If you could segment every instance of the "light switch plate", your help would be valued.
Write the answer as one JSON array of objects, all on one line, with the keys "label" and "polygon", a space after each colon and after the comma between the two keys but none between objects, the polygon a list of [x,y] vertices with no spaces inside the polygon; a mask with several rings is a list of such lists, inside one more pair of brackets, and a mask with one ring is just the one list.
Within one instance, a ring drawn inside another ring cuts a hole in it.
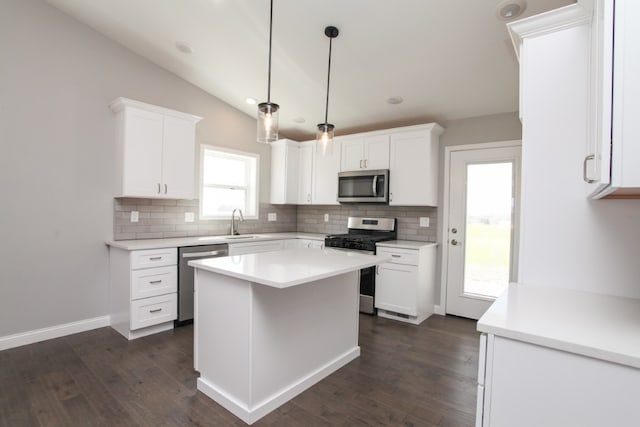
[{"label": "light switch plate", "polygon": [[276,221],[277,219],[277,213],[268,213],[268,221]]},{"label": "light switch plate", "polygon": [[420,227],[429,227],[430,222],[430,218],[428,217],[420,217],[420,221],[419,223]]},{"label": "light switch plate", "polygon": [[195,220],[195,216],[194,212],[185,212],[185,222],[194,222]]},{"label": "light switch plate", "polygon": [[330,214],[326,213],[324,215],[324,222],[328,222],[329,220],[329,215]]},{"label": "light switch plate", "polygon": [[130,222],[138,222],[139,220],[139,212],[137,211],[131,211],[130,216]]}]

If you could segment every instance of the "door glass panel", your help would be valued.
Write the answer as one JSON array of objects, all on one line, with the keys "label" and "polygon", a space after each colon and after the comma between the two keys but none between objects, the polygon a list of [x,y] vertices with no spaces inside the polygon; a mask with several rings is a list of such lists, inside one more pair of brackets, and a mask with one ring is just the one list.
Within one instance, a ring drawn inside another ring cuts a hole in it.
[{"label": "door glass panel", "polygon": [[512,197],[513,193],[512,182],[513,162],[499,162],[501,163],[467,164],[466,230],[465,241],[464,293],[492,297],[497,297],[505,290],[509,282],[512,226]]}]

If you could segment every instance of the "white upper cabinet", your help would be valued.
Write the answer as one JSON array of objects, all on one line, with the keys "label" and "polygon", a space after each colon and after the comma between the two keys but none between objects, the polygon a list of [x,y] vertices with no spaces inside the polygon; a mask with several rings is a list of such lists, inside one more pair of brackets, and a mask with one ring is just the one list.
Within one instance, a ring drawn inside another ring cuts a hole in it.
[{"label": "white upper cabinet", "polygon": [[298,182],[298,204],[312,204],[312,186],[313,170],[314,148],[315,141],[300,142],[300,154],[298,168],[299,181]]},{"label": "white upper cabinet", "polygon": [[319,151],[317,145],[314,155],[313,167],[312,200],[312,204],[319,205],[337,205],[338,174],[340,170],[341,146],[341,140],[334,137],[332,149],[327,151],[324,155]]},{"label": "white upper cabinet", "polygon": [[360,134],[356,136],[342,139],[341,156],[341,171],[349,171],[367,169],[389,169],[389,135],[385,134],[381,135],[374,135]]},{"label": "white upper cabinet", "polygon": [[389,204],[401,206],[437,206],[438,194],[438,167],[439,137],[444,129],[436,123],[427,124],[395,130],[390,136],[389,193]]},{"label": "white upper cabinet", "polygon": [[594,102],[592,106],[594,129],[587,155],[584,160],[584,178],[590,185],[589,190],[592,198],[640,198],[640,145],[636,142],[640,136],[640,84],[640,51],[637,46],[637,42],[640,38],[640,26],[636,25],[640,17],[640,3],[636,0],[615,0],[615,9],[613,0],[597,0],[592,25],[592,71],[592,98]]},{"label": "white upper cabinet", "polygon": [[186,199],[194,199],[195,124],[202,118],[195,116],[124,98],[118,98],[109,105],[117,115],[116,146],[117,159],[116,164],[117,197],[140,197]]},{"label": "white upper cabinet", "polygon": [[294,141],[283,139],[271,143],[271,187],[270,202],[273,204],[296,204],[298,201],[298,185],[299,179],[298,175],[299,151],[299,144]]}]

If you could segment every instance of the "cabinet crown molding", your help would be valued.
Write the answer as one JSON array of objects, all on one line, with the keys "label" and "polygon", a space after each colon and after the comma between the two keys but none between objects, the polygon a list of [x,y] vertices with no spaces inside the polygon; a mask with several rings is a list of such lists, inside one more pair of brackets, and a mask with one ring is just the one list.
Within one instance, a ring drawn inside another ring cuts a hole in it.
[{"label": "cabinet crown molding", "polygon": [[198,116],[150,104],[122,97],[118,97],[109,104],[109,106],[113,112],[118,113],[125,109],[127,107],[135,108],[175,117],[191,121],[194,123],[198,122],[203,118]]},{"label": "cabinet crown molding", "polygon": [[588,24],[592,21],[593,6],[590,1],[580,1],[577,3],[573,4],[543,13],[512,22],[507,25],[508,30],[518,59],[520,59],[520,50],[524,39],[529,38],[536,37],[555,32],[564,29]]}]

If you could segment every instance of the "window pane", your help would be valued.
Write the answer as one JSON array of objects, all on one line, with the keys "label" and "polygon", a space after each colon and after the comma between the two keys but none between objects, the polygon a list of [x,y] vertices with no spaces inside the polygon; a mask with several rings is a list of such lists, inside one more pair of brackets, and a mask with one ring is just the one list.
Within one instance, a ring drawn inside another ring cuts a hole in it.
[{"label": "window pane", "polygon": [[202,212],[204,216],[230,216],[234,208],[239,208],[243,210],[243,212],[248,213],[246,209],[246,191],[237,189],[217,188],[205,187],[203,190],[203,196],[201,201],[202,205]]},{"label": "window pane", "polygon": [[224,185],[243,186],[247,185],[246,179],[247,175],[246,170],[246,163],[244,159],[225,156],[216,153],[215,155],[209,154],[211,152],[205,152],[203,175],[203,182],[205,185],[212,184]]},{"label": "window pane", "polygon": [[496,297],[500,295],[508,285],[510,274],[510,265],[512,218],[512,162],[504,163],[478,164],[467,165],[466,241],[465,252],[464,293]]}]

